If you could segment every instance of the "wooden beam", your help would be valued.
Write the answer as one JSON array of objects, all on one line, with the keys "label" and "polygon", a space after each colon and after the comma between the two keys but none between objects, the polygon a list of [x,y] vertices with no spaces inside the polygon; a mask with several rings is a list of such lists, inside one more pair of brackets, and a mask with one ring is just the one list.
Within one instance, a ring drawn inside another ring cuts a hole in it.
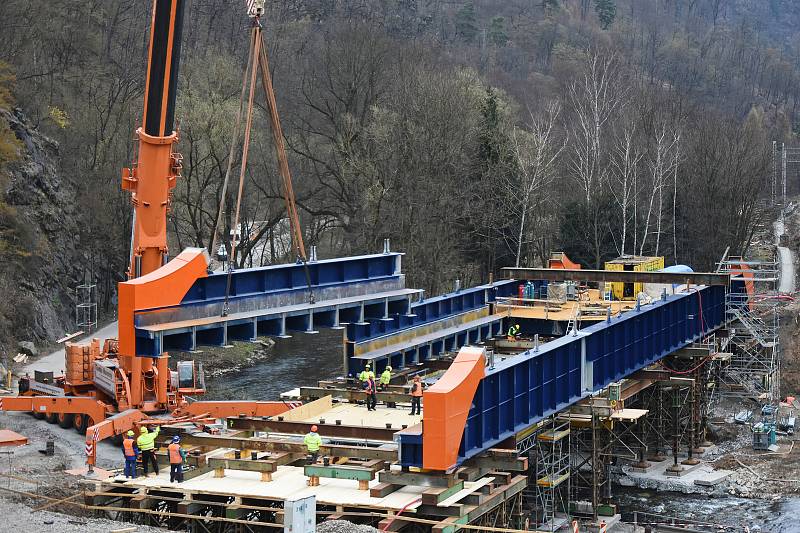
[{"label": "wooden beam", "polygon": [[401,485],[397,485],[386,483],[380,483],[370,488],[370,497],[378,498],[382,498],[403,487]]},{"label": "wooden beam", "polygon": [[422,494],[422,503],[428,505],[437,505],[451,496],[464,489],[464,482],[461,481],[449,487],[433,487],[425,490]]},{"label": "wooden beam", "polygon": [[396,472],[384,471],[379,473],[379,481],[387,483],[408,486],[435,487],[450,487],[461,482],[455,475],[448,474],[446,475],[428,474],[412,472]]},{"label": "wooden beam", "polygon": [[465,464],[478,467],[482,469],[496,469],[517,472],[523,472],[528,470],[528,457],[507,457],[486,455],[470,458]]}]

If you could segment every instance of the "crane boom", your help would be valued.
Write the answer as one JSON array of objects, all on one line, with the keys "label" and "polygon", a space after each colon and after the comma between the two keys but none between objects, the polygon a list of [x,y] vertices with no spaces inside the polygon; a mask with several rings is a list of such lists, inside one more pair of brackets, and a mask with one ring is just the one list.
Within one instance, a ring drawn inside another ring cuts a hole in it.
[{"label": "crane boom", "polygon": [[131,262],[128,273],[129,280],[152,272],[167,262],[168,256],[166,216],[169,209],[171,192],[180,176],[182,157],[172,149],[179,135],[173,130],[185,0],[153,0],[153,6],[147,68],[142,125],[136,132],[139,141],[137,163],[131,168],[123,169],[122,189],[131,191],[134,210]]}]

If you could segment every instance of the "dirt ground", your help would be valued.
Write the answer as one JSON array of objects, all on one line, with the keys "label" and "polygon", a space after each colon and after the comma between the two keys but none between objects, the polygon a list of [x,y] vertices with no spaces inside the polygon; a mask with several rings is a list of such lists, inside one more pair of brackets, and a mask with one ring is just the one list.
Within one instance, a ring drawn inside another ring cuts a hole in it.
[{"label": "dirt ground", "polygon": [[[23,413],[2,413],[0,417],[0,427],[18,432],[29,439],[29,445],[0,449],[0,514],[3,518],[2,531],[32,531],[50,533],[108,532],[132,527],[132,524],[101,518],[96,514],[76,506],[72,502],[83,503],[81,496],[59,503],[53,502],[81,493],[80,478],[67,474],[65,470],[83,467],[85,462],[83,447],[84,437],[71,430],[65,430]],[[121,466],[122,452],[109,443],[102,443],[98,448],[98,467],[115,470]],[[41,453],[49,439],[55,443],[55,454],[49,457]],[[165,530],[135,525],[137,532],[150,533]]]}]

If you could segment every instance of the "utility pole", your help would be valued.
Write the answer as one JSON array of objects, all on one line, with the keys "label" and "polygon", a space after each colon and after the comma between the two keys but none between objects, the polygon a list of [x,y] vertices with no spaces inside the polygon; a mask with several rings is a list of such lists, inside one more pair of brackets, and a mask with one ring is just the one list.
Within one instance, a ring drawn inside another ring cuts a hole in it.
[{"label": "utility pole", "polygon": [[786,200],[787,178],[787,156],[785,144],[786,143],[782,143],[782,207],[786,208]]},{"label": "utility pole", "polygon": [[775,203],[777,172],[777,166],[776,162],[777,152],[777,141],[772,141],[772,164],[771,187],[771,204],[774,208]]}]

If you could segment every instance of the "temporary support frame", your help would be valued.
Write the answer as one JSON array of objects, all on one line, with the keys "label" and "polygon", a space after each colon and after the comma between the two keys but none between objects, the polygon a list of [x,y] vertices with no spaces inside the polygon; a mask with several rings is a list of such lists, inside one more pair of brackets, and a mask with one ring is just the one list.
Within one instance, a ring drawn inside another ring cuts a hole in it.
[{"label": "temporary support frame", "polygon": [[730,274],[734,283],[746,287],[747,291],[731,291],[726,296],[726,320],[729,336],[720,340],[719,352],[731,353],[729,359],[718,374],[721,394],[728,397],[741,398],[756,398],[765,396],[770,402],[780,397],[779,368],[779,337],[778,332],[780,324],[778,310],[781,300],[777,287],[779,276],[777,261],[747,261],[737,257],[729,257],[719,263],[719,271]]},{"label": "temporary support frame", "polygon": [[550,417],[536,434],[534,447],[530,450],[535,460],[534,478],[531,482],[535,489],[535,502],[534,506],[536,531],[554,532],[565,526],[569,521],[569,506],[571,473],[570,456],[570,424],[568,420],[559,419],[555,415]]}]

